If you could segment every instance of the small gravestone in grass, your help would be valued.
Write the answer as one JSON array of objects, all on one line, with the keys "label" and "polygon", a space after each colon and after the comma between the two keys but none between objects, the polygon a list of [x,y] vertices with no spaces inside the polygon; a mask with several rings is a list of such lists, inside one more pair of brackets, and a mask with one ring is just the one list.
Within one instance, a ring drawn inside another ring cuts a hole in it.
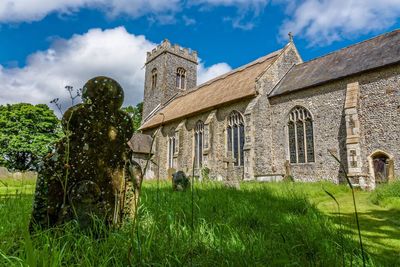
[{"label": "small gravestone in grass", "polygon": [[231,152],[228,152],[226,158],[225,156],[224,161],[226,164],[226,176],[224,181],[224,185],[229,188],[240,189],[240,185],[239,181],[235,175],[234,164],[236,161]]},{"label": "small gravestone in grass", "polygon": [[175,172],[172,176],[172,180],[173,190],[176,191],[185,191],[190,185],[190,181],[183,171],[177,171],[179,172]]},{"label": "small gravestone in grass", "polygon": [[[73,106],[64,113],[62,120],[62,125],[65,137],[56,144],[52,152],[44,158],[42,167],[39,172],[30,227],[31,231],[36,226],[43,228],[59,225],[71,220],[77,220],[81,227],[86,228],[93,226],[93,218],[97,218],[108,225],[115,224],[121,221],[127,206],[132,202],[132,195],[131,191],[140,184],[134,181],[143,177],[137,170],[137,166],[131,166],[131,152],[127,143],[133,133],[132,122],[128,114],[120,110],[123,100],[123,88],[114,80],[103,76],[90,79],[83,88],[82,95],[84,103]],[[136,179],[130,179],[133,175]]]}]

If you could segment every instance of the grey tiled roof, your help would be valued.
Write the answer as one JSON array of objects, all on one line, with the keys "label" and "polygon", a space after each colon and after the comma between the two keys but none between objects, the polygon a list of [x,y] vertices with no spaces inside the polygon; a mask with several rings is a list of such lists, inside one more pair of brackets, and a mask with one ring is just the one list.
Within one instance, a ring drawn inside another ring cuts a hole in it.
[{"label": "grey tiled roof", "polygon": [[356,44],[331,53],[304,63],[294,66],[277,85],[268,96],[272,97],[292,92],[298,90],[314,86],[333,80],[339,79],[348,76],[377,68],[400,62],[400,29],[390,32]]},{"label": "grey tiled roof", "polygon": [[170,102],[157,113],[144,122],[140,129],[149,129],[168,122],[186,117],[212,109],[220,105],[240,100],[246,98],[254,97],[257,93],[256,88],[256,78],[266,70],[276,59],[283,50],[280,49],[232,71],[217,77],[205,83],[200,85],[184,94],[178,96]]}]

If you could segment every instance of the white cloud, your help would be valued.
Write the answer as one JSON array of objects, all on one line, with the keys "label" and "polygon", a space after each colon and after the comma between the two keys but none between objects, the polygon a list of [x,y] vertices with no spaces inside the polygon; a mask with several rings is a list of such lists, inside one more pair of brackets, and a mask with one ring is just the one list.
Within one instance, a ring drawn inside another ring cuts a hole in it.
[{"label": "white cloud", "polygon": [[37,21],[52,13],[56,13],[60,15],[70,15],[84,8],[101,10],[107,17],[127,16],[134,19],[143,16],[147,16],[150,23],[173,24],[182,21],[187,25],[193,25],[196,21],[186,16],[176,16],[186,9],[195,7],[197,10],[208,11],[214,7],[233,7],[235,11],[230,15],[224,16],[222,20],[231,23],[233,27],[245,30],[252,30],[258,23],[258,18],[266,9],[268,4],[281,4],[286,10],[287,18],[280,28],[280,37],[286,39],[289,31],[293,32],[296,36],[311,41],[311,45],[325,45],[341,39],[385,29],[393,25],[400,18],[400,0],[0,0],[0,23],[12,23]]},{"label": "white cloud", "polygon": [[242,30],[251,30],[255,27],[254,18],[246,19],[245,20],[246,14],[239,14],[235,17],[225,17],[224,16],[223,21],[230,22],[232,23],[233,28],[241,29]]},{"label": "white cloud", "polygon": [[345,38],[350,38],[356,35],[364,34],[380,30],[385,29],[395,24],[400,17],[400,0],[304,0],[306,1],[297,1],[294,5],[292,1],[288,6],[288,14],[293,13],[290,19],[286,20],[280,29],[280,33],[283,38],[286,38],[288,31],[293,32],[297,37],[306,39],[310,41],[312,45],[326,45],[338,40]]},{"label": "white cloud", "polygon": [[[82,35],[75,35],[68,39],[59,39],[54,41],[50,48],[44,51],[39,51],[29,56],[24,68],[6,68],[0,65],[0,104],[21,102],[38,103],[47,103],[58,96],[65,106],[68,100],[67,92],[64,87],[71,84],[74,88],[81,88],[86,81],[94,76],[103,75],[116,79],[122,86],[125,92],[125,105],[137,103],[142,100],[144,84],[144,64],[147,51],[151,51],[155,45],[143,36],[139,36],[128,33],[124,27],[119,27],[107,30],[93,29]],[[199,80],[209,79],[216,75],[222,74],[223,71],[231,69],[224,62],[207,68],[201,63],[199,69]]]},{"label": "white cloud", "polygon": [[190,26],[196,24],[196,20],[193,18],[191,18],[185,15],[183,15],[182,18],[186,26]]},{"label": "white cloud", "polygon": [[270,0],[193,0],[189,1],[190,5],[197,5],[203,7],[216,7],[220,6],[231,7],[236,7],[236,14],[233,16],[225,16],[222,21],[231,22],[233,26],[231,27],[243,30],[250,30],[254,28],[256,23],[257,17],[264,11]]},{"label": "white cloud", "polygon": [[134,18],[150,14],[166,14],[172,12],[177,12],[181,7],[180,0],[2,0],[0,3],[0,22],[23,22],[38,21],[42,19],[50,13],[69,14],[76,12],[83,8],[95,9],[99,9],[105,12],[110,17],[114,17],[120,15],[127,15]]},{"label": "white cloud", "polygon": [[197,84],[199,85],[203,83],[216,77],[226,73],[232,70],[232,68],[226,63],[218,63],[213,65],[209,67],[205,67],[203,63],[201,62],[200,62],[198,70],[198,80]]},{"label": "white cloud", "polygon": [[190,2],[193,4],[207,4],[217,6],[231,6],[248,7],[257,9],[265,7],[269,1],[270,0],[191,0]]},{"label": "white cloud", "polygon": [[26,66],[22,68],[0,68],[0,83],[2,87],[0,93],[0,102],[5,103],[23,102],[38,103],[47,103],[56,96],[65,100],[67,96],[64,87],[69,84],[77,88],[83,87],[84,82],[95,76],[104,75],[114,78],[121,83],[126,92],[125,103],[134,103],[140,101],[142,97],[144,74],[142,68],[145,61],[146,52],[151,50],[155,45],[142,36],[137,36],[130,34],[122,26],[114,29],[107,30],[93,29],[82,35],[75,35],[67,40],[56,40],[48,50],[36,52],[28,57]]},{"label": "white cloud", "polygon": [[[175,15],[184,9],[195,6],[196,8],[205,9],[219,6],[234,7],[238,10],[236,16],[230,17],[233,27],[244,29],[250,29],[254,26],[249,26],[248,20],[252,21],[259,14],[264,10],[270,0],[172,0],[0,0],[0,23],[13,23],[39,21],[49,14],[54,13],[61,15],[70,15],[84,8],[101,10],[107,16],[112,18],[123,15],[133,18],[137,18],[143,16],[148,16],[150,23],[157,22],[161,24],[170,24],[178,22]],[[184,16],[181,18],[186,25],[191,25],[195,23],[195,19]]]}]

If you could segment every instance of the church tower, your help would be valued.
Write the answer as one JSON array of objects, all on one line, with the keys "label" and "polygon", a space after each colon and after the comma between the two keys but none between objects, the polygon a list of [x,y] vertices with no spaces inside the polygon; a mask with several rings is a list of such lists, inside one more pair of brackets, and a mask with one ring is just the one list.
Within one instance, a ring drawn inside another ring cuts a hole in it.
[{"label": "church tower", "polygon": [[190,90],[196,86],[197,80],[197,52],[186,48],[183,48],[178,45],[173,45],[166,39],[150,52],[147,52],[147,57],[145,67],[145,80],[144,93],[143,116],[143,122],[145,120],[156,112],[158,108],[166,103],[179,93]]}]

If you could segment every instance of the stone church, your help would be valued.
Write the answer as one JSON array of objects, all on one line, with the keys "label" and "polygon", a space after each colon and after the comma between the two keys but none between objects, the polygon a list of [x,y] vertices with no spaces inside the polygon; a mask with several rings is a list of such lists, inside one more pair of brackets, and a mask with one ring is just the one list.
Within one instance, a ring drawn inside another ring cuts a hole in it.
[{"label": "stone church", "polygon": [[[197,86],[197,52],[171,44],[167,39],[147,54],[145,77],[142,133],[154,137],[152,162],[146,173],[146,178],[166,178],[176,170],[181,170],[190,175],[194,170],[195,176],[202,176],[202,170],[208,169],[210,179],[225,180],[229,174],[240,180],[277,181],[289,176],[296,181],[312,181],[327,180],[337,183],[344,182],[344,171],[348,174],[353,184],[368,189],[373,189],[378,184],[393,180],[400,171],[400,30],[396,30],[304,62],[292,39],[281,49],[268,54],[234,70]],[[338,157],[343,165],[342,169],[332,154]]]}]

